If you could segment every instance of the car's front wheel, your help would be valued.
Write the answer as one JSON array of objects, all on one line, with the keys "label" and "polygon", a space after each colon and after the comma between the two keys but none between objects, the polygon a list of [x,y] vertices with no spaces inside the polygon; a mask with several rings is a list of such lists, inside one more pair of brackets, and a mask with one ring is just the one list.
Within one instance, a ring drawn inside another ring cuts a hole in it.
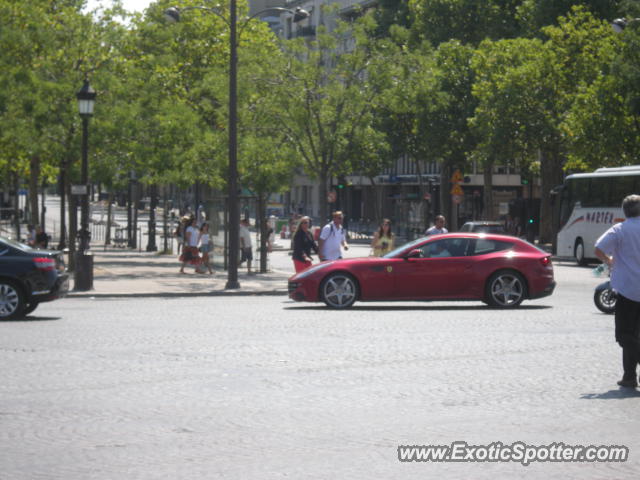
[{"label": "car's front wheel", "polygon": [[526,298],[526,284],[522,275],[514,271],[501,271],[493,274],[487,282],[485,295],[487,303],[492,306],[504,308],[510,308],[517,307]]},{"label": "car's front wheel", "polygon": [[23,313],[23,315],[27,315],[31,313],[38,307],[39,303],[40,302],[31,302],[24,308]]},{"label": "car's front wheel", "polygon": [[357,299],[358,291],[358,286],[356,281],[351,275],[344,273],[333,273],[323,280],[321,287],[321,297],[327,306],[338,309],[351,307]]},{"label": "car's front wheel", "polygon": [[23,313],[25,306],[24,297],[21,290],[13,282],[6,280],[0,280],[0,320],[9,320],[17,317]]}]

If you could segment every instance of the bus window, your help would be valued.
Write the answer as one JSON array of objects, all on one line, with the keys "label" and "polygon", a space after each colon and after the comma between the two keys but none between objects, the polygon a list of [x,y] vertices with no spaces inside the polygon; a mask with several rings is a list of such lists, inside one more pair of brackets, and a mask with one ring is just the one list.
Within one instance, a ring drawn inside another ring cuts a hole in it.
[{"label": "bus window", "polygon": [[611,198],[611,202],[610,206],[615,207],[620,207],[623,199],[627,196],[637,191],[639,185],[637,184],[638,180],[637,177],[629,176],[623,177],[616,177],[612,188]]},{"label": "bus window", "polygon": [[610,188],[612,178],[591,178],[589,184],[589,195],[582,204],[583,207],[600,207],[607,206],[611,203],[610,196],[611,189]]},{"label": "bus window", "polygon": [[583,207],[588,200],[589,196],[589,178],[577,178],[572,181],[570,197],[570,205],[572,209],[579,202]]}]

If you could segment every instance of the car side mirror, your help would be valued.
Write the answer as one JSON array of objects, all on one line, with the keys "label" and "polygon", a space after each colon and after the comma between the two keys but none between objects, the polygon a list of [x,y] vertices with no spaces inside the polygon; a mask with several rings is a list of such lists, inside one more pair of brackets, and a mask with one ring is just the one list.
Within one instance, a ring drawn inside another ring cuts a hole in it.
[{"label": "car side mirror", "polygon": [[406,259],[421,258],[422,254],[421,250],[419,249],[412,249],[405,257]]}]

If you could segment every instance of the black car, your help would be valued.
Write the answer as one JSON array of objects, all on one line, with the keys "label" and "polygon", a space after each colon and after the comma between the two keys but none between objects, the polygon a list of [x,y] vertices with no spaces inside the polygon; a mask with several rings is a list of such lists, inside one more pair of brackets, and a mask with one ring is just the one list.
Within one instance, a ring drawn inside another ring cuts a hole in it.
[{"label": "black car", "polygon": [[69,286],[69,277],[66,271],[62,252],[45,250],[38,250],[4,237],[0,237],[0,320],[5,320],[22,317],[34,311],[40,303],[54,300],[63,297],[67,293]]}]

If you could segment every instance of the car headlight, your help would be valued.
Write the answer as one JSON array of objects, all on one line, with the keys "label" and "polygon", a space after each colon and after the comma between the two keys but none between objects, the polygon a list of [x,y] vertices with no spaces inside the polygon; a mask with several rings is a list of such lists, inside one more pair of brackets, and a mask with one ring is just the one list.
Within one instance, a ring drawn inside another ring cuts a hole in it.
[{"label": "car headlight", "polygon": [[298,274],[294,277],[297,280],[305,278],[312,274],[333,264],[335,262],[331,261],[329,262],[323,263],[313,266]]}]

